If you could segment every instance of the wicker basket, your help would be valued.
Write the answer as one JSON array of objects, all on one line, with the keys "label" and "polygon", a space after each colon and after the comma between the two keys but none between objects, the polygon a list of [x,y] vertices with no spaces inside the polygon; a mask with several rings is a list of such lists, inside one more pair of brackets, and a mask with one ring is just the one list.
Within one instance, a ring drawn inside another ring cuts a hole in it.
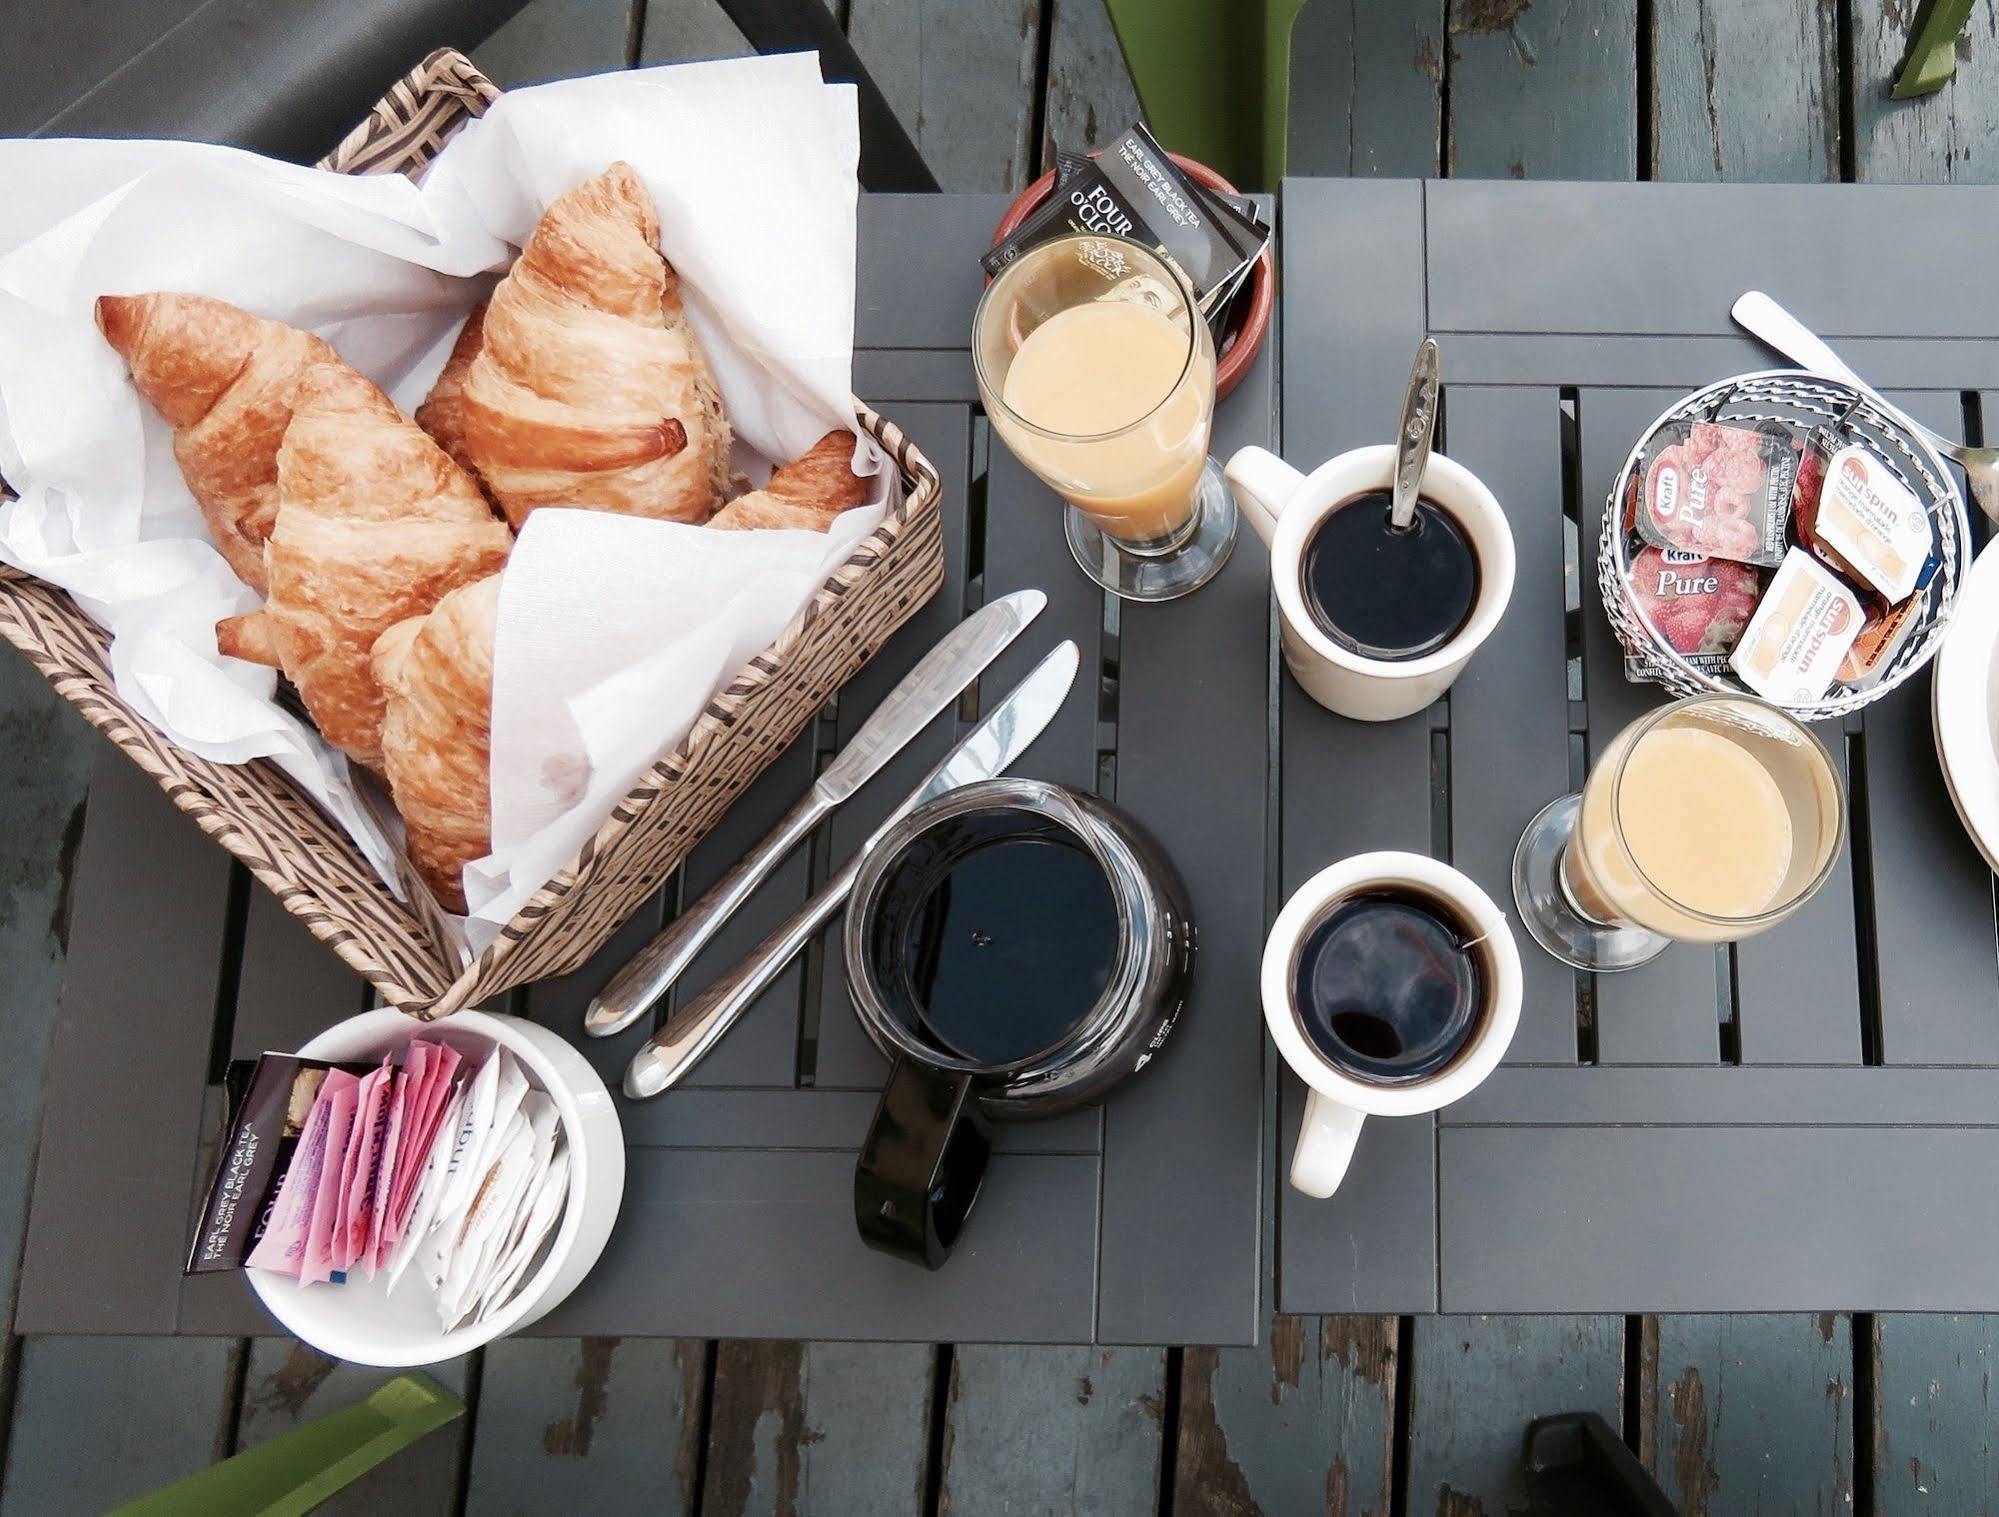
[{"label": "wicker basket", "polygon": [[[943,565],[938,473],[896,426],[862,407],[861,422],[898,462],[907,488],[902,501],[833,573],[789,626],[717,693],[681,743],[651,768],[612,811],[583,849],[530,900],[481,954],[469,959],[445,947],[412,909],[392,897],[341,829],[285,775],[266,761],[228,767],[184,753],[135,714],[116,695],[106,663],[106,635],[63,592],[0,565],[0,630],[96,728],[157,780],[174,802],[236,857],[323,941],[372,982],[388,1004],[428,1020],[579,965],[665,880],[744,788],[794,739],[826,701],[941,584]],[[500,93],[465,57],[448,49],[433,54],[395,86],[321,166],[349,173],[418,172],[458,126],[483,112]]]},{"label": "wicker basket", "polygon": [[1941,645],[1970,565],[1971,541],[1965,503],[1941,457],[1902,414],[1881,408],[1847,384],[1796,370],[1769,370],[1718,380],[1674,403],[1648,427],[1631,449],[1607,499],[1599,540],[1598,577],[1603,606],[1623,647],[1643,660],[1647,677],[1679,696],[1745,692],[1748,687],[1732,672],[1719,676],[1701,671],[1672,648],[1628,590],[1631,560],[1639,546],[1624,519],[1641,460],[1657,433],[1669,423],[1692,420],[1777,421],[1799,432],[1828,428],[1842,443],[1859,444],[1910,490],[1931,519],[1937,545],[1939,571],[1921,592],[1914,630],[1875,683],[1864,689],[1836,689],[1817,702],[1784,704],[1784,709],[1802,721],[1839,718],[1886,695],[1927,664]]}]

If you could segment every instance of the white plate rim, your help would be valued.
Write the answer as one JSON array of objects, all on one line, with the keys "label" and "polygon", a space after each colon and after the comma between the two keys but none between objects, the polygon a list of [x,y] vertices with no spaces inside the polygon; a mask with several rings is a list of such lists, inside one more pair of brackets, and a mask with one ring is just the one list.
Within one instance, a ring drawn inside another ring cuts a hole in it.
[{"label": "white plate rim", "polygon": [[1999,739],[1993,722],[1993,661],[1999,654],[1999,540],[1980,551],[1961,588],[1955,618],[1934,661],[1931,708],[1933,735],[1944,786],[1968,834],[1989,866],[1999,871]]}]

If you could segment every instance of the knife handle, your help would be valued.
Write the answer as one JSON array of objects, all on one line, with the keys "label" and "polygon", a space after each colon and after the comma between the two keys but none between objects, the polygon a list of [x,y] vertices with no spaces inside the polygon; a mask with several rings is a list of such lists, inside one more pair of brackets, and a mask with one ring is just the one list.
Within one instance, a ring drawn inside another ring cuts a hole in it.
[{"label": "knife handle", "polygon": [[712,937],[787,855],[804,840],[830,808],[815,786],[791,809],[773,830],[621,968],[589,1004],[584,1017],[584,1030],[589,1036],[602,1038],[621,1032],[645,1014],[668,990]]},{"label": "knife handle", "polygon": [[805,945],[841,909],[858,875],[862,855],[857,855],[798,911],[767,937],[733,969],[672,1016],[633,1057],[624,1080],[624,1094],[635,1100],[653,1098],[680,1082]]}]

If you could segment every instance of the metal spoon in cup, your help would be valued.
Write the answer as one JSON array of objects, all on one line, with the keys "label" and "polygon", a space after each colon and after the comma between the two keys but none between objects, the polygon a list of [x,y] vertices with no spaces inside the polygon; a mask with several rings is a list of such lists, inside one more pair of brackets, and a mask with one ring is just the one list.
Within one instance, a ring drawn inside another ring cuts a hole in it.
[{"label": "metal spoon in cup", "polygon": [[1999,447],[1976,447],[1951,440],[1929,428],[1888,401],[1844,363],[1827,344],[1771,297],[1760,291],[1749,291],[1739,297],[1730,310],[1735,320],[1749,332],[1811,373],[1850,385],[1876,405],[1907,422],[1941,453],[1964,469],[1972,497],[1988,516],[1999,522]]},{"label": "metal spoon in cup", "polygon": [[1390,512],[1391,526],[1397,533],[1409,530],[1413,526],[1422,478],[1430,455],[1436,418],[1440,378],[1439,348],[1434,339],[1426,337],[1418,351],[1406,389],[1397,441],[1397,453]]}]

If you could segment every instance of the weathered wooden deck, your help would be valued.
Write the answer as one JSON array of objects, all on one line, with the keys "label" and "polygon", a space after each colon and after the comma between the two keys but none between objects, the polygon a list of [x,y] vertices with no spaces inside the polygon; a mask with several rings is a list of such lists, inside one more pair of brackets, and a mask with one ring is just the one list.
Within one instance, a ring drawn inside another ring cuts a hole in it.
[{"label": "weathered wooden deck", "polygon": [[[474,1412],[341,1496],[330,1509],[357,1512],[815,1512],[1364,1513],[1499,1517],[1521,1501],[1513,1466],[1522,1424],[1537,1414],[1590,1406],[1614,1420],[1687,1513],[1999,1512],[1991,1381],[1999,1317],[1779,1316],[1274,1319],[1261,1350],[1127,1350],[609,1340],[507,1342],[441,1370]],[[1607,178],[1930,181],[1999,178],[1999,19],[1981,5],[1954,85],[1927,103],[1885,99],[1914,0],[1311,0],[1296,42],[1293,173]],[[0,1516],[96,1512],[360,1395],[378,1380],[284,1340],[9,1339],[0,1368],[8,1429]],[[1099,0],[845,0],[842,21],[947,190],[1014,189],[1038,172],[1052,142],[1085,143],[1120,128],[1137,110]],[[35,1136],[41,1064],[62,971],[65,867],[98,743],[18,659],[0,657],[0,996],[15,1055],[0,1073],[0,1280],[10,1297]],[[740,50],[743,42],[709,0],[539,0],[475,56],[502,84]]]}]

